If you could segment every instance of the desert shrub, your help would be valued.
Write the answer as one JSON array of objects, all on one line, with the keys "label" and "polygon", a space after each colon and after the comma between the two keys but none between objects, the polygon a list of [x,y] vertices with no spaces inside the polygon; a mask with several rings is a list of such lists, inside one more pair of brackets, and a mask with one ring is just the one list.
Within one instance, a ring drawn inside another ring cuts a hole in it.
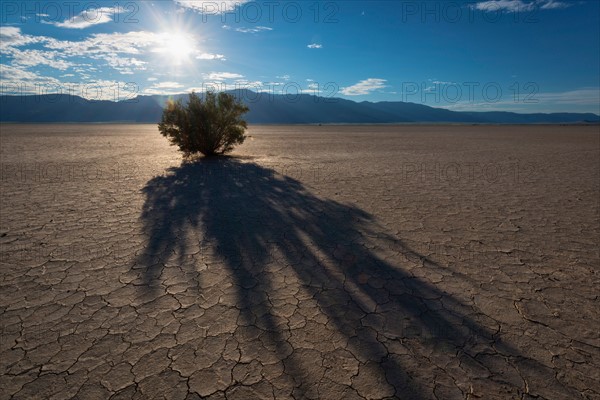
[{"label": "desert shrub", "polygon": [[245,138],[244,133],[247,127],[247,122],[240,117],[249,110],[231,94],[207,92],[203,100],[196,93],[192,92],[189,96],[188,102],[184,104],[181,100],[175,101],[169,101],[163,111],[162,119],[159,125],[159,130],[162,135],[168,138],[172,145],[177,145],[182,152],[186,155],[201,153],[206,156],[221,154],[231,151],[235,145],[243,143]]}]

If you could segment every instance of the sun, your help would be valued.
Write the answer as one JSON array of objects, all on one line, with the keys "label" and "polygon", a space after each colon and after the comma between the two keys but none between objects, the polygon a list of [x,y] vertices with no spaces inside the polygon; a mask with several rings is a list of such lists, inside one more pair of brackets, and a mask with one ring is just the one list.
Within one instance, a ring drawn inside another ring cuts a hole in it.
[{"label": "sun", "polygon": [[165,62],[169,64],[181,65],[190,62],[197,51],[196,46],[196,41],[191,34],[180,32],[165,32],[160,35],[161,38],[160,45],[155,51],[165,57]]}]

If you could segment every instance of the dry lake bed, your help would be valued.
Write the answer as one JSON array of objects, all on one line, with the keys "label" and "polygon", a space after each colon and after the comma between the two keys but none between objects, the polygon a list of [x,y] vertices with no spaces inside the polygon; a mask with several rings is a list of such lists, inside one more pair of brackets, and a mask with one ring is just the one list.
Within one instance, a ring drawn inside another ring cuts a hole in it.
[{"label": "dry lake bed", "polygon": [[572,126],[251,126],[248,140],[227,159],[186,162],[153,125],[1,125],[0,398],[5,399],[259,399],[385,399],[600,399],[599,215],[600,135],[598,127]]}]

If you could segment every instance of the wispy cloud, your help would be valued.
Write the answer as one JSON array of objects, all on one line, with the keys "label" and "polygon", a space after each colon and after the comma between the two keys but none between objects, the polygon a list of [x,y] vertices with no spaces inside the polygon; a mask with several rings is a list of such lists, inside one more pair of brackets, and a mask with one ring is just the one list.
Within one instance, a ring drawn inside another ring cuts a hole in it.
[{"label": "wispy cloud", "polygon": [[239,27],[241,28],[236,28],[235,31],[243,33],[256,33],[266,31],[271,31],[274,29],[269,27],[263,26],[256,26],[258,27],[249,28]]},{"label": "wispy cloud", "polygon": [[167,81],[163,82],[160,82],[153,85],[152,87],[158,89],[175,89],[183,87],[183,85],[179,83],[171,81]]},{"label": "wispy cloud", "polygon": [[596,87],[597,88],[583,88],[575,90],[562,92],[557,92],[539,93],[533,97],[536,98],[541,102],[557,104],[594,104],[600,107],[600,88]]},{"label": "wispy cloud", "polygon": [[568,3],[560,1],[552,0],[547,0],[541,5],[540,9],[559,9],[566,8],[572,5]]},{"label": "wispy cloud", "polygon": [[521,0],[485,0],[477,3],[473,5],[473,8],[482,11],[490,12],[503,11],[513,12],[526,11],[530,11],[535,7],[535,3],[526,3]]},{"label": "wispy cloud", "polygon": [[321,49],[323,47],[322,44],[314,43],[307,45],[308,48],[313,49]]},{"label": "wispy cloud", "polygon": [[440,85],[456,85],[456,83],[455,82],[447,81],[443,81],[432,79],[427,80],[429,81],[433,84]]},{"label": "wispy cloud", "polygon": [[94,9],[85,10],[79,14],[69,19],[62,22],[51,22],[42,20],[43,23],[51,24],[61,28],[76,29],[84,29],[96,25],[110,22],[114,20],[114,15],[125,12],[124,8],[117,6],[113,7],[102,7]]},{"label": "wispy cloud", "polygon": [[186,90],[180,89],[176,89],[158,88],[151,86],[152,87],[148,87],[143,90],[143,94],[148,95],[171,95],[180,94],[188,91]]},{"label": "wispy cloud", "polygon": [[448,85],[457,85],[457,83],[449,81],[442,81],[434,79],[428,79],[428,83],[426,84],[429,85],[425,87],[424,92],[429,93],[442,89],[439,87],[444,87]]},{"label": "wispy cloud", "polygon": [[246,79],[236,79],[233,85],[231,85],[231,89],[250,89],[258,92],[264,90],[264,82],[260,81],[250,81]]},{"label": "wispy cloud", "polygon": [[535,9],[557,9],[569,7],[571,4],[561,1],[555,0],[535,0],[530,2],[522,0],[484,0],[472,5],[474,9],[486,12],[495,12],[499,11],[512,12],[524,12],[531,11]]},{"label": "wispy cloud", "polygon": [[213,15],[221,14],[232,11],[238,7],[250,1],[251,0],[224,0],[214,1],[192,0],[174,0],[175,3],[182,7],[196,11],[205,14],[215,14]]},{"label": "wispy cloud", "polygon": [[271,31],[274,29],[269,27],[264,26],[248,27],[242,27],[234,28],[229,25],[222,25],[222,28],[227,30],[231,30],[242,33],[257,33],[267,31]]},{"label": "wispy cloud", "polygon": [[368,79],[360,81],[354,85],[342,88],[341,93],[348,96],[366,95],[373,91],[387,87],[385,84],[388,80],[377,78],[368,78]]},{"label": "wispy cloud", "polygon": [[525,112],[564,112],[568,111],[585,112],[592,112],[597,114],[600,107],[600,87],[587,87],[568,91],[560,92],[555,92],[537,93],[516,103],[512,98],[494,102],[474,101],[463,100],[455,102],[451,104],[435,106],[455,111],[502,111]]},{"label": "wispy cloud", "polygon": [[221,81],[229,79],[236,79],[243,78],[244,76],[240,74],[228,72],[212,72],[207,74],[203,74],[204,79],[212,81]]}]

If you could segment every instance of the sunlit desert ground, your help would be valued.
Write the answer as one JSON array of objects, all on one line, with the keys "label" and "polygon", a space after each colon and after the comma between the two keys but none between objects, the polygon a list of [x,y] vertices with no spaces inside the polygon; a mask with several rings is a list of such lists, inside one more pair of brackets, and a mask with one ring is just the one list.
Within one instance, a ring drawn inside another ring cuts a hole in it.
[{"label": "sunlit desert ground", "polygon": [[185,161],[153,125],[1,125],[1,151],[0,398],[237,399],[267,398],[378,399],[600,399],[599,234],[600,136],[598,127],[542,126],[251,126],[246,142],[225,159]]}]

